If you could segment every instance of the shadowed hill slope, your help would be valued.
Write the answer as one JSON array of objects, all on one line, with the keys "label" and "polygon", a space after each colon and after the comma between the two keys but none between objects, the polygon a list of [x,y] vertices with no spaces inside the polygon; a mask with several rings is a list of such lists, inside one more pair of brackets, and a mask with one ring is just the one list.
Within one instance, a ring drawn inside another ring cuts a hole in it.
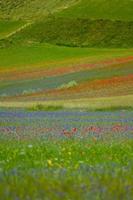
[{"label": "shadowed hill slope", "polygon": [[98,20],[82,19],[74,18],[76,19],[62,18],[56,17],[54,18],[52,17],[45,20],[41,21],[35,23],[23,30],[18,34],[11,39],[15,42],[24,43],[35,43],[33,42],[41,43],[45,42],[63,46],[82,47],[109,47],[113,48],[115,47],[119,48],[123,47],[126,48],[133,47],[133,22],[114,21],[108,20]]}]

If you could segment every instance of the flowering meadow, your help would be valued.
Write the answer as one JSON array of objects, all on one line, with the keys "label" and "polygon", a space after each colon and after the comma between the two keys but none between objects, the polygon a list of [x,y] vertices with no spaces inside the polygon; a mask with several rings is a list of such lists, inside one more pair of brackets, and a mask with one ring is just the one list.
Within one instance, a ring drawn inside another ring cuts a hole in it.
[{"label": "flowering meadow", "polygon": [[79,199],[88,200],[132,200],[133,194],[133,111],[124,110],[116,111],[83,111],[74,110],[48,111],[29,111],[22,109],[8,109],[2,108],[0,111],[0,199],[3,200],[54,200],[58,199],[69,200],[75,200]]},{"label": "flowering meadow", "polygon": [[133,0],[0,0],[0,200],[133,200],[133,13]]}]

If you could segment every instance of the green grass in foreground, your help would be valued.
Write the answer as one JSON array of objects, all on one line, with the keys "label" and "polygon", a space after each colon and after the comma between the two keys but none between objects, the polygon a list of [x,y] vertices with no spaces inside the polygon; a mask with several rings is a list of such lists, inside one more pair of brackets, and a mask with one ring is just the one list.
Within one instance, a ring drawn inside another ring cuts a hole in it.
[{"label": "green grass in foreground", "polygon": [[133,195],[133,181],[132,177],[133,167],[133,141],[128,139],[121,141],[103,141],[75,139],[66,139],[68,140],[36,141],[23,142],[7,141],[0,141],[0,199],[5,200],[9,200],[20,199],[18,200],[30,199],[35,200],[40,199],[49,200],[47,199],[56,200],[60,199],[69,200],[75,200],[73,199],[84,200],[106,200],[108,196],[108,200],[131,200]]}]

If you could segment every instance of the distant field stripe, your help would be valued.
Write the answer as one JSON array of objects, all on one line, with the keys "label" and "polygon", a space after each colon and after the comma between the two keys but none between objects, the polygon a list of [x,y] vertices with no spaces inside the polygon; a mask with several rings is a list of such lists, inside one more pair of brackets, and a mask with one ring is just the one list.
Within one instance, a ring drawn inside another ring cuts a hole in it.
[{"label": "distant field stripe", "polygon": [[114,86],[114,87],[118,85],[125,84],[132,84],[133,86],[133,74],[130,75],[118,77],[114,77],[106,79],[97,80],[87,81],[83,83],[81,83],[78,85],[72,88],[64,89],[60,89],[56,90],[57,92],[61,91],[62,93],[63,91],[66,92],[67,90],[67,93],[72,92],[72,93],[75,92],[79,92],[83,90],[86,91],[88,88],[88,90],[92,89],[92,90],[104,88],[109,87],[107,88]]},{"label": "distant field stripe", "polygon": [[7,96],[14,96],[26,93],[33,93],[41,91],[53,90],[53,89],[61,87],[64,84],[66,84],[72,81],[76,81],[78,85],[79,84],[83,82],[96,80],[100,80],[115,77],[119,77],[128,75],[133,74],[133,67],[131,63],[131,65],[129,64],[122,66],[120,65],[113,67],[112,66],[107,68],[98,69],[82,71],[76,72],[58,76],[50,77],[45,77],[37,79],[24,80],[8,81],[1,81],[0,88],[0,95],[3,96],[3,94]]},{"label": "distant field stripe", "polygon": [[94,62],[79,64],[75,62],[75,64],[69,64],[65,66],[62,66],[61,63],[53,68],[49,63],[49,68],[48,66],[40,67],[32,67],[25,69],[26,68],[20,69],[6,69],[1,69],[0,72],[0,80],[17,80],[30,79],[42,77],[54,76],[63,75],[75,72],[83,71],[88,69],[92,70],[97,68],[112,67],[117,67],[119,64],[121,68],[122,67],[126,65],[133,67],[133,56],[129,56],[129,57],[118,58],[114,59],[103,60],[98,62],[99,61]]},{"label": "distant field stripe", "polygon": [[37,92],[32,94],[20,96],[16,97],[16,99],[22,98],[23,99],[24,98],[28,100],[35,99],[39,98],[42,99],[46,97],[47,99],[51,99],[55,97],[59,99],[62,98],[68,98],[77,97],[81,98],[81,96],[88,97],[93,97],[98,96],[96,97],[105,96],[113,96],[115,93],[115,96],[120,95],[126,95],[132,93],[133,93],[133,75],[127,75],[129,76],[115,77],[107,79],[96,80],[82,83],[72,88],[64,89],[53,89],[53,90]]},{"label": "distant field stripe", "polygon": [[93,98],[82,98],[65,100],[61,100],[45,101],[31,101],[27,102],[19,101],[20,102],[14,101],[8,101],[0,102],[0,107],[26,107],[33,106],[38,104],[47,105],[61,105],[67,108],[100,108],[116,106],[132,106],[133,104],[133,95],[127,95],[125,96],[119,96],[111,97]]},{"label": "distant field stripe", "polygon": [[133,94],[133,75],[127,75],[129,76],[115,77],[107,79],[96,80],[87,82],[81,83],[76,86],[72,88],[64,89],[53,89],[37,92],[36,93],[19,95],[16,97],[8,97],[9,100],[16,99],[20,100],[24,99],[29,101],[33,99],[35,100],[38,99],[54,99],[55,97],[58,99],[66,99],[86,97],[94,97],[111,96],[124,95]]},{"label": "distant field stripe", "polygon": [[133,55],[133,49],[110,49],[104,48],[106,49],[92,48],[80,48],[64,47],[52,45],[42,43],[40,44],[33,44],[18,46],[20,45],[13,46],[9,48],[4,48],[0,49],[0,70],[7,69],[27,69],[47,66],[48,67],[50,66],[54,68],[61,64],[65,66],[67,64],[75,64],[75,61],[80,64],[81,63],[90,63],[102,61],[107,60],[113,60],[124,57],[128,57],[128,59],[132,59]]},{"label": "distant field stripe", "polygon": [[[80,96],[88,97],[113,96],[113,95],[117,96],[118,94],[121,95],[133,94],[133,75],[127,75],[129,76],[117,77],[110,78],[108,79],[96,80],[82,83],[72,88],[56,90],[50,91],[46,93],[44,93],[44,96],[49,96],[49,99],[51,96],[51,98],[55,96],[58,98],[65,97],[65,95],[70,98],[73,97],[82,97]],[[36,94],[36,96],[41,97],[41,92],[40,95],[38,94]],[[34,98],[35,96],[35,95],[33,95]],[[43,92],[42,95],[43,97]]]}]

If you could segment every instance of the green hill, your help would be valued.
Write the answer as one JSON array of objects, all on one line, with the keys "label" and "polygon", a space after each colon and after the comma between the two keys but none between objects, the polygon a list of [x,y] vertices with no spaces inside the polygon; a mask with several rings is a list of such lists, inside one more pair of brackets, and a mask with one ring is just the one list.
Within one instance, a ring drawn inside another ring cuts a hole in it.
[{"label": "green hill", "polygon": [[[60,1],[55,0],[43,1],[36,0],[32,1],[29,0],[22,2],[20,0],[19,7],[10,7],[11,12],[9,12],[9,16],[17,16],[27,19],[33,18],[37,19],[32,25],[21,31],[8,41],[6,41],[6,44],[15,43],[35,43],[33,42],[41,43],[45,42],[63,46],[82,47],[106,47],[115,48],[113,47],[122,48],[128,48],[133,47],[133,17],[132,13],[133,7],[133,1],[129,0],[109,0],[111,1],[103,0],[91,0],[71,1],[73,0],[65,1]],[[11,6],[11,0],[9,5]],[[53,12],[58,10],[59,12]]]},{"label": "green hill", "polygon": [[23,43],[32,43],[36,42],[41,43],[45,42],[63,46],[82,47],[109,47],[126,48],[133,47],[133,22],[114,21],[106,20],[102,20],[78,19],[61,18],[57,17],[55,18],[52,17],[45,20],[37,22],[28,27],[12,38],[12,40]]}]

